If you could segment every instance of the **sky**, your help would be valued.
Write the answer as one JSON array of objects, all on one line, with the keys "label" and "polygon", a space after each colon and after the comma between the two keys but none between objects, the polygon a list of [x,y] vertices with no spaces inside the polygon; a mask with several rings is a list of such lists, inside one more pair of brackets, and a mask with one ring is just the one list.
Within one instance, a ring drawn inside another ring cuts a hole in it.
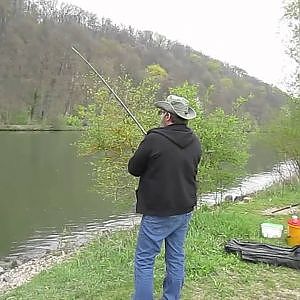
[{"label": "sky", "polygon": [[134,27],[139,30],[149,30],[165,36],[169,39],[177,41],[213,58],[220,60],[243,69],[249,74],[265,82],[285,90],[285,82],[292,69],[291,62],[286,54],[284,27],[280,20],[283,14],[282,0],[156,0],[105,0],[59,0],[58,3],[64,2],[76,5],[87,11],[94,13],[100,18],[110,18],[116,24]]}]

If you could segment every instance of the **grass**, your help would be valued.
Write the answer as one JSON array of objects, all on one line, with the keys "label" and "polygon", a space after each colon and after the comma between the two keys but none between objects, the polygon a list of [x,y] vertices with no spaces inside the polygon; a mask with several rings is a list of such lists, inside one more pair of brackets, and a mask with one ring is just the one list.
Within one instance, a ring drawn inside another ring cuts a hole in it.
[{"label": "grass", "polygon": [[[279,207],[300,202],[300,186],[289,186],[285,190],[277,189],[272,189],[262,193],[249,203],[224,204],[213,209],[204,207],[194,213],[186,244],[186,282],[181,299],[300,299],[300,272],[292,269],[271,266],[264,264],[255,264],[242,261],[234,254],[228,254],[224,252],[224,243],[233,238],[251,241],[258,241],[277,244],[286,246],[284,237],[279,240],[270,240],[262,238],[260,234],[260,223],[267,221],[281,223],[286,227],[288,216],[267,217],[262,215],[262,210],[272,207]],[[0,299],[102,299],[119,300],[130,299],[133,285],[133,259],[136,237],[136,229],[128,231],[118,232],[110,235],[100,236],[70,260],[41,273],[30,282],[1,297]],[[155,280],[156,300],[161,296],[161,286],[164,274],[163,252],[156,261],[155,272]]]}]

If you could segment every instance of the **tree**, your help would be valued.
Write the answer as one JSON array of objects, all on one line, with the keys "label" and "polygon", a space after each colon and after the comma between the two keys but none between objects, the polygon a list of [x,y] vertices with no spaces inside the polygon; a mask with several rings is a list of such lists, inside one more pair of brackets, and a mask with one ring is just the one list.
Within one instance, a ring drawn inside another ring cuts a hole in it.
[{"label": "tree", "polygon": [[284,18],[287,22],[288,27],[290,32],[290,38],[288,42],[288,52],[289,56],[293,59],[296,64],[296,68],[293,75],[293,79],[291,83],[293,95],[300,96],[300,0],[287,0],[285,3],[285,7]]},{"label": "tree", "polygon": [[88,72],[86,66],[71,52],[71,46],[75,46],[107,77],[116,78],[122,74],[123,65],[136,83],[144,79],[146,66],[153,65],[151,72],[156,72],[160,77],[160,85],[159,96],[163,97],[170,87],[180,85],[186,80],[199,85],[198,98],[212,85],[214,85],[211,108],[222,107],[226,112],[230,111],[233,100],[240,96],[247,97],[250,93],[255,96],[249,105],[244,107],[260,120],[267,116],[269,107],[278,107],[285,101],[285,95],[279,91],[271,90],[269,95],[263,92],[261,88],[265,85],[255,78],[249,76],[242,70],[224,64],[190,48],[156,33],[135,30],[131,27],[120,26],[105,18],[99,20],[95,15],[85,11],[78,7],[71,4],[62,4],[58,7],[58,0],[0,0],[0,123],[13,123],[20,119],[12,117],[20,114],[23,120],[30,122],[47,122],[51,124],[52,120],[72,114],[76,105],[90,102],[82,88],[84,81],[84,74]]},{"label": "tree", "polygon": [[[184,84],[170,89],[170,92],[188,99],[197,112],[197,117],[189,123],[194,131],[201,139],[203,150],[203,156],[199,171],[200,191],[202,192],[222,190],[226,187],[245,174],[245,167],[249,157],[249,148],[248,135],[250,123],[248,119],[244,116],[238,116],[232,113],[225,113],[223,109],[217,108],[211,111],[206,111],[206,105],[200,105],[201,101],[197,100],[198,89],[197,85],[193,85],[186,82]],[[209,95],[209,91],[205,94]]]},{"label": "tree", "polygon": [[269,140],[270,144],[276,149],[282,159],[290,162],[294,167],[299,178],[300,176],[300,97],[300,19],[300,0],[288,0],[285,5],[285,10],[284,17],[288,22],[288,26],[291,33],[291,38],[288,47],[290,57],[295,61],[297,65],[295,73],[291,82],[292,92],[294,96],[291,96],[287,105],[283,106],[281,110],[271,123],[267,126],[265,138]]},{"label": "tree", "polygon": [[[94,101],[86,107],[79,106],[77,117],[72,116],[72,121],[85,120],[89,125],[78,144],[80,153],[84,155],[99,152],[101,157],[94,165],[96,186],[98,190],[110,190],[112,194],[116,194],[118,190],[127,187],[132,191],[135,180],[128,178],[126,165],[131,154],[131,150],[136,148],[142,138],[140,131],[123,110],[108,93],[106,88],[93,84],[88,83],[86,87]],[[199,170],[200,192],[222,190],[243,174],[248,157],[247,126],[245,119],[231,114],[226,114],[221,108],[208,112],[202,109],[197,99],[198,91],[198,86],[185,82],[183,84],[169,89],[170,93],[185,97],[197,111],[197,118],[190,123],[195,133],[201,138],[203,146],[203,159]],[[157,72],[148,72],[146,77],[138,83],[134,82],[127,74],[115,80],[108,79],[110,85],[126,104],[139,120],[146,130],[158,126],[160,120],[153,105],[160,87]],[[146,70],[156,70],[158,66],[150,66]]]},{"label": "tree", "polygon": [[300,98],[291,98],[288,104],[282,108],[277,117],[267,126],[266,133],[264,136],[275,149],[278,153],[281,159],[289,162],[294,168],[299,178],[300,176],[300,112]]}]

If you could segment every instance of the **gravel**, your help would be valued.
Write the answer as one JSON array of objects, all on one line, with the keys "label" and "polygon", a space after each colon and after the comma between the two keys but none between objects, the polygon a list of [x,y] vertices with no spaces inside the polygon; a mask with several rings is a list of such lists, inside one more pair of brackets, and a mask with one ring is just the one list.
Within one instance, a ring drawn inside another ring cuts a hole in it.
[{"label": "gravel", "polygon": [[50,254],[43,257],[31,260],[15,268],[9,270],[3,273],[0,272],[0,295],[11,290],[31,280],[34,276],[38,274],[42,271],[50,268],[55,265],[64,261],[72,256],[72,253],[67,253],[61,252],[61,255],[52,255]]}]

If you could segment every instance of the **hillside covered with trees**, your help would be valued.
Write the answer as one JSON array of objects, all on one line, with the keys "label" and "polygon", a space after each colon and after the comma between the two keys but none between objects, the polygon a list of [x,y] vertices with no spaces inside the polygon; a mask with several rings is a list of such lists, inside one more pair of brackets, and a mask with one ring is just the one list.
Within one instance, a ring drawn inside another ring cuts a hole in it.
[{"label": "hillside covered with trees", "polygon": [[286,102],[287,96],[280,90],[248,75],[244,70],[221,62],[159,34],[148,31],[142,31],[114,24],[107,18],[98,19],[95,14],[87,12],[76,6],[64,4],[58,7],[55,0],[1,0],[0,5],[0,124],[23,124],[47,122],[52,123],[73,113],[77,104],[88,105],[92,100],[86,88],[88,68],[71,50],[71,46],[78,48],[106,77],[115,78],[127,72],[137,83],[145,77],[145,71],[149,65],[153,66],[152,70],[163,73],[157,98],[165,96],[169,89],[186,81],[198,85],[198,100],[207,102],[210,108],[221,107],[226,111],[231,111],[233,102],[238,98],[248,100],[243,109],[260,122],[268,118],[273,109],[277,109]]}]

